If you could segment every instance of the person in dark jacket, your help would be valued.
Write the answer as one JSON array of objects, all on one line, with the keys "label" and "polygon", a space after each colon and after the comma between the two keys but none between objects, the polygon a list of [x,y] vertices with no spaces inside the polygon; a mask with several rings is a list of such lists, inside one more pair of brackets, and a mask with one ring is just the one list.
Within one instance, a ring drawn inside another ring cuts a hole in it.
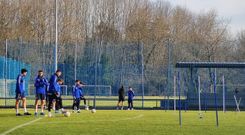
[{"label": "person in dark jacket", "polygon": [[117,111],[121,106],[121,110],[123,110],[124,103],[125,99],[125,91],[123,86],[122,85],[118,92],[119,98],[117,105]]},{"label": "person in dark jacket", "polygon": [[[55,87],[53,92],[50,98],[48,106],[48,117],[52,117],[51,112],[51,108],[52,102],[56,102],[57,103],[59,107],[58,109],[61,109],[62,113],[65,113],[66,112],[63,107],[62,103],[61,92],[61,85],[63,84],[63,80],[62,79],[58,79],[55,85],[54,85]],[[57,109],[56,111],[58,111]]]},{"label": "person in dark jacket", "polygon": [[[61,70],[58,69],[51,77],[49,81],[49,87],[47,92],[48,100],[48,111],[50,112],[51,110],[51,105],[53,108],[53,110],[56,110],[55,106],[56,104],[56,98],[57,98],[56,94],[57,88],[59,88],[60,87],[58,82],[58,80],[60,77],[62,73]],[[49,112],[50,116],[51,116],[51,112],[50,114]]]}]

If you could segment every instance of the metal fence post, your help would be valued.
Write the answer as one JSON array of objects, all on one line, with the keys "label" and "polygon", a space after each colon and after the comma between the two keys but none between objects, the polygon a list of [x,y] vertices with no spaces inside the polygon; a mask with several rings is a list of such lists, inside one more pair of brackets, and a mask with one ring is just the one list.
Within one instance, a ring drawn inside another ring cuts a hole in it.
[{"label": "metal fence post", "polygon": [[181,92],[180,94],[181,90],[180,79],[180,74],[178,71],[178,87],[179,101],[179,124],[181,128],[182,124],[182,120],[181,107]]},{"label": "metal fence post", "polygon": [[226,112],[226,107],[225,102],[226,98],[225,87],[225,78],[223,74],[222,79],[222,84],[223,88],[222,86],[223,90],[223,112]]},{"label": "metal fence post", "polygon": [[217,77],[216,70],[215,68],[214,77],[214,94],[215,102],[216,116],[216,125],[218,128],[219,124],[218,115],[218,111],[217,98],[216,87]]}]

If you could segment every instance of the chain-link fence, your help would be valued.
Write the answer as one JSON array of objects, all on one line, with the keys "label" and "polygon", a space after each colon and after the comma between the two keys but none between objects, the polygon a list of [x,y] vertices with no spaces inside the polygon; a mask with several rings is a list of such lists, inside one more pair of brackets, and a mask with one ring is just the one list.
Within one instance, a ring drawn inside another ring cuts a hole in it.
[{"label": "chain-link fence", "polygon": [[[94,86],[109,86],[107,87],[91,87],[85,89],[87,96],[91,96],[92,101],[95,95],[98,98],[105,96],[113,101],[114,106],[117,99],[118,89],[123,85],[126,90],[130,86],[133,88],[140,107],[143,106],[143,99],[153,100],[153,107],[160,107],[160,100],[166,96],[173,95],[168,88],[172,89],[172,86],[166,87],[168,82],[167,80],[167,76],[171,77],[168,73],[168,67],[170,66],[164,65],[155,67],[154,65],[146,66],[144,58],[144,44],[138,44],[128,43],[126,44],[102,44],[90,41],[92,42],[81,44],[62,44],[58,45],[58,67],[62,72],[62,79],[63,77],[67,89],[66,93],[68,97],[71,96],[72,88],[77,78],[87,85]],[[21,68],[28,68],[28,77],[26,78],[28,95],[29,97],[34,98],[35,93],[34,82],[38,70],[42,69],[44,72],[47,79],[54,73],[54,49],[55,45],[51,43],[26,42],[21,40],[1,42],[4,47],[1,48],[1,57],[0,62],[2,62],[2,76],[0,76],[2,87],[0,90],[2,98],[14,98],[15,94],[15,87],[4,88],[5,74],[10,73],[13,80],[6,80],[12,82],[11,86],[15,86],[15,79],[20,72]],[[4,71],[4,64],[6,58],[10,62]],[[170,80],[168,84],[172,83]]]},{"label": "chain-link fence", "polygon": [[[123,84],[126,89],[131,86],[134,90],[138,107],[161,107],[165,109],[170,109],[176,107],[176,101],[178,94],[176,87],[176,81],[174,78],[177,70],[181,72],[181,98],[186,109],[192,105],[198,105],[197,95],[199,86],[198,81],[198,76],[202,77],[200,88],[202,92],[201,94],[203,107],[212,103],[212,92],[213,84],[211,74],[214,69],[185,69],[181,70],[175,69],[172,63],[172,48],[167,49],[166,53],[168,57],[163,58],[166,63],[154,65],[153,61],[151,65],[148,59],[143,59],[147,56],[143,44],[127,43],[119,44],[91,42],[80,44],[58,44],[58,67],[62,72],[62,77],[65,82],[65,88],[64,96],[71,99],[72,88],[77,78],[87,85],[92,86],[85,89],[86,97],[95,105],[95,100],[103,106],[116,106],[118,90]],[[38,70],[42,69],[47,79],[54,73],[54,43],[25,42],[21,40],[0,42],[3,46],[0,51],[1,54],[0,59],[0,98],[12,100],[15,95],[15,88],[16,78],[19,73],[21,68],[27,68],[29,72],[26,78],[28,96],[34,99],[35,92],[34,81]],[[243,85],[245,80],[243,76],[245,71],[241,69],[221,69],[217,71],[217,90],[219,105],[223,106],[223,94],[222,76],[225,76],[225,85],[227,106],[234,106],[233,94],[235,89],[239,89],[240,93],[244,93]],[[0,105],[12,105],[10,101],[7,104],[5,99],[5,104]],[[241,106],[243,106],[243,100],[241,100]]]}]

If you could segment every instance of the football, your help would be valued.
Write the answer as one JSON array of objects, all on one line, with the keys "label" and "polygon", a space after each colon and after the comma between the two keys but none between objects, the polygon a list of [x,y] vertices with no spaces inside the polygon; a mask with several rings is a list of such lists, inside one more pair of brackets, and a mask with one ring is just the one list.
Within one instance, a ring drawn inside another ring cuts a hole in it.
[{"label": "football", "polygon": [[97,110],[93,109],[92,108],[91,113],[96,113],[96,111]]},{"label": "football", "polygon": [[66,117],[70,117],[71,113],[69,112],[65,112],[67,113],[64,113],[65,118]]},{"label": "football", "polygon": [[202,119],[203,118],[203,114],[201,113],[199,113],[199,118]]}]

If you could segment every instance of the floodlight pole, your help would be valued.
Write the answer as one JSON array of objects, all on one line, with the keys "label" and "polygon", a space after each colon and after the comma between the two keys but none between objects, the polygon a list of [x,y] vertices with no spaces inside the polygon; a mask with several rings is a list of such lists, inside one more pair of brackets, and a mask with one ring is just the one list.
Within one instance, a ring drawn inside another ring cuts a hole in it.
[{"label": "floodlight pole", "polygon": [[5,68],[4,67],[5,71],[2,73],[6,73],[4,74],[5,82],[5,107],[7,103],[6,99],[7,95],[7,57],[8,45],[8,41],[6,38],[5,45],[5,64],[4,62]]},{"label": "floodlight pole", "polygon": [[58,67],[57,62],[58,64],[57,60],[57,56],[58,44],[58,21],[57,23],[58,17],[58,11],[57,0],[55,0],[55,44],[54,57],[55,71],[55,73]]},{"label": "floodlight pole", "polygon": [[171,50],[170,46],[171,48],[170,44],[170,40],[169,37],[167,41],[168,55],[168,69],[167,73],[168,71],[167,76],[167,110],[169,110],[169,103],[170,101],[169,96],[171,89],[170,91],[171,87],[170,81],[171,75]]},{"label": "floodlight pole", "polygon": [[97,76],[98,72],[97,74],[98,70],[98,56],[97,55],[99,51],[98,49],[98,45],[96,45],[96,49],[95,58],[96,62],[95,60],[95,74],[94,78],[95,82],[94,82],[96,86],[94,90],[94,94],[93,105],[94,110],[96,107],[96,98],[97,84]]},{"label": "floodlight pole", "polygon": [[75,47],[75,51],[74,64],[74,80],[77,80],[77,73],[76,75],[77,71],[77,43],[76,41]]},{"label": "floodlight pole", "polygon": [[142,108],[144,108],[144,54],[143,53],[144,49],[144,45],[145,44],[141,43],[141,65],[142,63],[141,68],[141,81],[142,85],[141,83],[142,87]]}]

